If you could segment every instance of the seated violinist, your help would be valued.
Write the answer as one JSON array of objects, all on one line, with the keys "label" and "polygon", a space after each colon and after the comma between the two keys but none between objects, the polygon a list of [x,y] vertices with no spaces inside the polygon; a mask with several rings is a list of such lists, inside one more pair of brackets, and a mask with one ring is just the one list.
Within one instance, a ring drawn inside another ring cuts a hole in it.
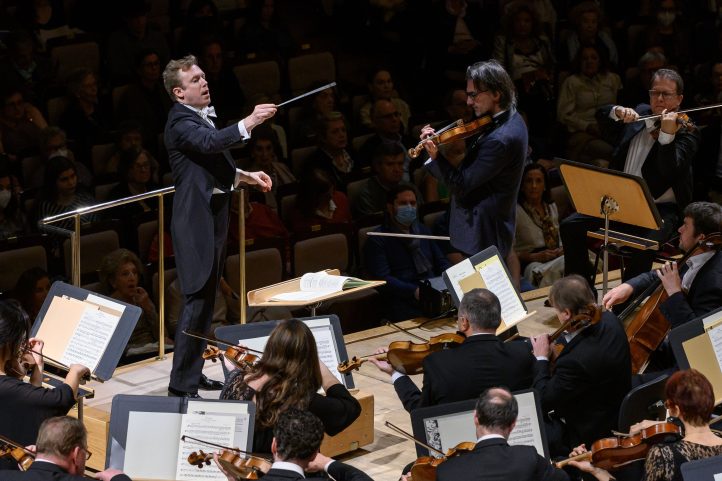
[{"label": "seated violinist", "polygon": [[[722,439],[713,433],[708,425],[715,401],[712,385],[698,370],[691,369],[684,371],[677,371],[668,379],[665,389],[666,400],[665,404],[671,417],[679,418],[684,427],[684,438],[672,444],[656,444],[650,447],[646,457],[644,481],[677,481],[682,479],[680,465],[685,462],[722,455]],[[591,474],[601,481],[606,481],[615,479],[608,471],[594,466],[589,462],[572,461],[569,464]],[[652,421],[644,421],[632,427],[632,434],[636,431],[643,430],[656,423]],[[572,456],[586,452],[585,445],[580,445],[571,452]]]},{"label": "seated violinist", "polygon": [[[36,338],[28,338],[28,320],[19,304],[14,301],[0,301],[0,413],[0,434],[23,445],[30,445],[35,443],[41,423],[51,417],[66,414],[75,404],[79,384],[81,380],[90,371],[85,367],[78,364],[71,365],[64,383],[55,389],[42,387],[44,359],[42,355],[43,341]],[[0,460],[0,469],[17,469],[14,463]],[[23,380],[25,375],[29,375],[29,383]],[[0,478],[6,480],[4,473]]]},{"label": "seated violinist", "polygon": [[[279,415],[276,423],[273,428],[273,439],[271,447],[274,461],[269,471],[262,477],[266,481],[283,481],[304,480],[304,472],[323,472],[337,481],[373,481],[370,477],[355,467],[334,460],[320,453],[319,449],[324,436],[324,425],[318,417],[310,412],[294,408],[290,408]],[[226,474],[228,481],[235,481],[239,479],[224,471],[216,456],[216,462],[221,470]]]},{"label": "seated violinist", "polygon": [[533,351],[536,358],[533,387],[540,394],[543,413],[555,412],[545,420],[546,430],[552,456],[564,456],[570,451],[570,447],[585,443],[589,445],[595,440],[609,435],[612,429],[616,429],[620,403],[630,388],[631,376],[631,364],[629,346],[625,332],[618,318],[610,310],[601,314],[586,280],[577,274],[557,280],[552,286],[549,298],[559,320],[564,325],[569,324],[560,340],[566,343],[556,358],[552,359],[552,349],[548,334],[532,338]]},{"label": "seated violinist", "polygon": [[[695,202],[686,207],[684,213],[684,222],[679,229],[679,248],[690,255],[680,268],[676,263],[668,263],[660,269],[641,274],[614,288],[605,295],[603,301],[604,306],[609,309],[613,306],[636,298],[659,279],[668,297],[658,308],[674,328],[698,317],[706,314],[722,306],[722,255],[717,251],[717,246],[705,245],[704,240],[721,241],[719,234],[722,229],[722,208],[719,204],[707,202]],[[661,352],[655,357],[661,367],[669,367],[671,360]],[[714,234],[718,234],[713,238],[709,238]]]},{"label": "seated violinist", "polygon": [[[35,459],[27,471],[3,472],[2,481],[81,481],[89,478],[84,475],[86,462],[92,454],[88,449],[87,432],[83,423],[78,419],[66,416],[60,416],[47,419],[41,424],[37,438]],[[105,481],[131,481],[131,479],[121,471],[116,469],[108,469],[94,475],[94,479]]]},{"label": "seated violinist", "polygon": [[539,455],[534,447],[521,445],[511,446],[506,441],[515,426],[518,414],[518,405],[516,399],[507,388],[493,387],[484,391],[478,399],[475,407],[474,420],[477,439],[475,448],[472,452],[449,458],[437,467],[436,481],[478,481],[504,479],[519,481],[561,481],[569,479],[565,472],[555,468],[545,459]]},{"label": "seated violinist", "polygon": [[[495,386],[507,386],[513,390],[530,388],[534,361],[526,343],[520,341],[504,342],[494,334],[501,323],[501,309],[499,299],[487,289],[473,289],[465,294],[460,304],[457,322],[458,331],[467,338],[459,347],[431,353],[423,361],[423,386],[421,392],[408,376],[394,370],[389,363],[372,358],[368,360],[390,375],[396,391],[406,410],[410,412],[416,408],[476,398],[485,389]],[[380,347],[375,354],[383,354],[388,349]]]}]

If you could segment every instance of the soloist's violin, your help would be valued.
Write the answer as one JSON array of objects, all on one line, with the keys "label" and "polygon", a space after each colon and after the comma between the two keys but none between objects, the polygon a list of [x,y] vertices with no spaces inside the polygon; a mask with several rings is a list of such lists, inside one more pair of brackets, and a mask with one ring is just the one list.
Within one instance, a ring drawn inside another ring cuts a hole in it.
[{"label": "soloist's violin", "polygon": [[682,437],[682,429],[676,424],[669,422],[664,422],[647,427],[632,435],[621,435],[601,439],[593,443],[590,451],[555,463],[556,467],[561,468],[571,461],[589,461],[595,466],[609,471],[613,471],[629,463],[646,458],[648,451],[653,444],[676,441]]},{"label": "soloist's violin", "polygon": [[492,115],[485,115],[472,121],[465,123],[460,119],[419,142],[417,146],[408,150],[409,157],[414,158],[418,157],[424,148],[424,143],[429,140],[433,141],[437,145],[441,145],[470,137],[485,132],[494,125]]},{"label": "soloist's violin", "polygon": [[349,360],[342,362],[338,365],[338,371],[344,375],[352,370],[358,369],[360,365],[372,358],[389,362],[396,371],[409,375],[419,374],[423,371],[422,366],[424,358],[433,352],[454,347],[464,342],[465,338],[463,335],[456,333],[444,333],[433,337],[427,341],[420,343],[416,343],[409,341],[395,341],[390,343],[387,352],[383,354],[371,355],[359,357],[353,357]]}]

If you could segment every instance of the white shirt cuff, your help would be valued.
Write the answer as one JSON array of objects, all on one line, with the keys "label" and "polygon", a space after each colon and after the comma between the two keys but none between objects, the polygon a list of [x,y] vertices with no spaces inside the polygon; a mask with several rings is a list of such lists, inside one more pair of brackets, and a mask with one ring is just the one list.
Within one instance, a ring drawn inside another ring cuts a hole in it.
[{"label": "white shirt cuff", "polygon": [[239,132],[242,138],[242,140],[246,140],[250,138],[251,136],[249,132],[248,132],[246,128],[243,120],[242,120],[238,122],[238,126]]},{"label": "white shirt cuff", "polygon": [[396,371],[394,371],[391,377],[392,383],[395,383],[396,380],[406,375],[400,372]]},{"label": "white shirt cuff", "polygon": [[547,361],[549,360],[547,356],[536,356],[536,359],[540,361]]},{"label": "white shirt cuff", "polygon": [[662,145],[666,145],[674,141],[675,137],[675,134],[671,134],[664,132],[660,129],[658,137],[658,142]]},{"label": "white shirt cuff", "polygon": [[328,473],[329,467],[329,466],[336,460],[332,459],[324,466],[324,472]]},{"label": "white shirt cuff", "polygon": [[609,116],[612,120],[618,121],[621,120],[616,114],[616,109],[622,106],[614,105],[611,110]]}]

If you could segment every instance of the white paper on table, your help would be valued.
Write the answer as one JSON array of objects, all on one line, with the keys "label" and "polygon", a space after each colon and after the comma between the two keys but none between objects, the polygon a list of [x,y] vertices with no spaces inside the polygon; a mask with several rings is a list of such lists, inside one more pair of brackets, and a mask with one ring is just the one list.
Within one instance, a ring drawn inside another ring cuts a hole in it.
[{"label": "white paper on table", "polygon": [[515,289],[499,257],[495,255],[490,258],[477,264],[475,268],[480,274],[488,290],[494,293],[500,301],[501,307],[501,317],[505,324],[508,326],[523,318],[527,313],[523,306]]},{"label": "white paper on table", "polygon": [[722,325],[714,328],[707,331],[718,363],[719,368],[722,372]]},{"label": "white paper on table", "polygon": [[181,414],[173,413],[130,411],[128,422],[125,457],[122,469],[128,476],[134,479],[147,479],[174,480],[176,475],[178,450],[177,442],[180,438],[180,432]]},{"label": "white paper on table", "polygon": [[[189,436],[222,446],[233,447],[235,424],[234,416],[217,415],[185,414],[182,418],[180,430],[181,436]],[[177,470],[175,479],[179,481],[195,481],[200,480],[227,481],[226,477],[214,463],[201,468],[188,464],[187,457],[194,451],[202,450],[207,453],[212,452],[216,449],[193,441],[186,441],[179,444],[177,452]]]},{"label": "white paper on table", "polygon": [[452,266],[445,271],[449,279],[459,301],[463,298],[464,294],[460,286],[460,281],[470,275],[474,274],[475,270],[470,260],[468,258]]},{"label": "white paper on table", "polygon": [[62,357],[60,362],[68,366],[72,364],[80,364],[86,367],[92,372],[96,369],[116,329],[120,318],[89,306],[83,313]]}]

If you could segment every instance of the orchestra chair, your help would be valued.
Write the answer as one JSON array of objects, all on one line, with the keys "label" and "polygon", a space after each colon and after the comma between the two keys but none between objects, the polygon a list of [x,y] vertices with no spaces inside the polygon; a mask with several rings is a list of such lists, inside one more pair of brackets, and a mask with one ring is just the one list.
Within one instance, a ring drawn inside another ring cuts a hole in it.
[{"label": "orchestra chair", "polygon": [[141,221],[136,224],[137,232],[137,253],[142,262],[146,262],[149,254],[150,248],[154,239],[158,233],[158,227],[157,212],[149,212],[156,217],[154,220],[149,220]]},{"label": "orchestra chair", "polygon": [[5,293],[11,292],[14,288],[20,275],[26,270],[35,267],[39,267],[48,272],[47,249],[46,243],[47,235],[39,234],[11,238],[0,241],[0,265],[3,266],[0,270],[0,292]]},{"label": "orchestra chair", "polygon": [[313,85],[317,83],[328,83],[336,80],[336,69],[335,60],[331,52],[321,52],[317,53],[302,55],[290,58],[288,62],[289,85],[293,96],[304,93]]},{"label": "orchestra chair", "polygon": [[354,152],[358,152],[360,149],[368,139],[374,135],[373,133],[368,133],[370,134],[365,134],[354,137],[351,142],[352,148]]},{"label": "orchestra chair", "polygon": [[68,74],[79,68],[86,68],[91,70],[97,74],[99,72],[100,60],[100,51],[98,43],[93,41],[87,41],[83,42],[55,46],[50,49],[50,55],[52,63],[55,69],[57,78],[62,79],[66,78]]},{"label": "orchestra chair", "polygon": [[367,184],[368,180],[368,177],[357,180],[348,183],[346,187],[346,191],[348,199],[350,205],[353,206],[357,203],[359,194]]},{"label": "orchestra chair", "polygon": [[279,94],[281,83],[281,77],[279,65],[276,61],[270,60],[234,66],[233,71],[242,90],[246,99],[251,99],[257,96],[264,95],[268,97],[270,102],[277,102],[280,98]]},{"label": "orchestra chair", "polygon": [[120,182],[112,182],[108,183],[94,186],[94,195],[95,199],[99,202],[104,202],[108,200],[110,193]]},{"label": "orchestra chair", "polygon": [[630,426],[644,419],[664,419],[665,413],[664,403],[665,397],[665,384],[669,376],[668,374],[664,374],[650,381],[635,387],[627,393],[620,406],[618,429],[621,432],[629,432]]}]

